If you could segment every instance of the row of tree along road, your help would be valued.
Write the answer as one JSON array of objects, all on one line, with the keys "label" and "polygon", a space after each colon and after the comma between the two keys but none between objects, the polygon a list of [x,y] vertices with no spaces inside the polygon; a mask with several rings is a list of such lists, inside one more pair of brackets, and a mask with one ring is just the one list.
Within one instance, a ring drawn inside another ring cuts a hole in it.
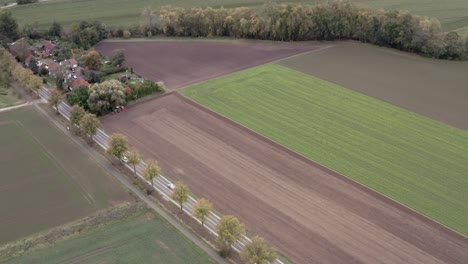
[{"label": "row of tree along road", "polygon": [[[225,257],[230,255],[231,249],[236,242],[241,240],[245,234],[245,227],[235,216],[229,215],[225,215],[216,223],[216,240],[220,247],[220,254]],[[115,133],[110,136],[106,153],[122,162],[128,163],[136,176],[138,167],[144,158],[136,148],[129,149],[128,138],[121,134]],[[276,250],[269,246],[263,238],[255,236],[245,245],[240,253],[241,260],[245,263],[253,264],[270,263],[276,260],[277,256]],[[75,105],[70,109],[69,118],[72,127],[79,130],[83,138],[90,144],[93,137],[101,126],[99,119],[93,113],[87,113],[80,105]],[[213,210],[213,206],[211,202],[204,198],[199,198],[193,206],[191,214],[194,218],[198,219],[203,228]],[[190,191],[188,186],[178,181],[174,186],[170,186],[172,193],[168,196],[178,204],[181,212],[184,212],[184,206],[189,199]],[[143,176],[151,185],[154,189],[154,180],[161,175],[161,170],[156,160],[147,160],[142,171]],[[51,89],[47,95],[50,105],[59,113],[59,107],[63,99],[63,95],[57,89]]]}]

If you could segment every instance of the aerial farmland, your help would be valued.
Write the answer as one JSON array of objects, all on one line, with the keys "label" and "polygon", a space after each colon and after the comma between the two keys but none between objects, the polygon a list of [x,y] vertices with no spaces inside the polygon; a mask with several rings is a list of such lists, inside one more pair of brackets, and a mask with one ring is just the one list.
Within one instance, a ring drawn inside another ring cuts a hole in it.
[{"label": "aerial farmland", "polygon": [[186,1],[66,0],[0,2],[0,102],[0,263],[274,263],[468,263],[468,35],[468,5],[463,1],[383,0],[285,1],[229,0]]}]

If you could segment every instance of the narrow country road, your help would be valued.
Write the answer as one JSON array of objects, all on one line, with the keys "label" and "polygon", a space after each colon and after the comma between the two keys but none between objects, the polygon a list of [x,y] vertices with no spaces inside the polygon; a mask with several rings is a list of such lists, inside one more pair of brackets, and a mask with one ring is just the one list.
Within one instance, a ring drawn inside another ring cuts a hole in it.
[{"label": "narrow country road", "polygon": [[70,137],[70,139],[78,145],[101,165],[105,168],[125,186],[135,194],[150,207],[154,210],[183,234],[204,251],[218,263],[227,264],[225,260],[219,256],[217,252],[211,248],[195,235],[190,232],[169,214],[162,209],[153,201],[127,181],[128,180],[109,163],[108,160],[85,144],[83,143],[73,135],[61,124],[57,121],[48,113],[44,110],[36,103],[34,103],[35,108],[46,117],[63,132]]}]

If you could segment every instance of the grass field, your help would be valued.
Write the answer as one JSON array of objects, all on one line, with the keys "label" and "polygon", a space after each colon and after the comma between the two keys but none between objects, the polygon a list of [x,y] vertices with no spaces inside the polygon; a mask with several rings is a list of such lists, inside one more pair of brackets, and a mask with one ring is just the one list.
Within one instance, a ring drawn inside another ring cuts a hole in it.
[{"label": "grass field", "polygon": [[354,42],[342,42],[333,47],[294,57],[283,60],[279,64],[314,76],[378,99],[442,122],[468,131],[468,118],[466,118],[468,111],[468,91],[467,87],[468,79],[468,62],[459,62],[431,59],[376,46]]},{"label": "grass field", "polygon": [[184,95],[221,114],[291,149],[400,202],[468,236],[468,197],[466,193],[468,182],[466,175],[468,168],[468,133],[349,90],[319,79],[279,65],[271,64],[236,73],[190,87],[183,92]]},{"label": "grass field", "polygon": [[[136,0],[132,1],[122,0],[54,0],[54,1],[16,7],[12,9],[14,15],[20,24],[31,24],[37,21],[39,26],[44,27],[49,25],[55,20],[67,26],[82,20],[93,20],[97,19],[110,25],[122,25],[139,24],[138,18],[143,8],[147,6],[159,7],[165,5],[188,7],[193,6],[209,6],[216,7],[223,6],[227,7],[250,6],[260,6],[266,1],[262,0],[238,0],[234,1],[224,0],[201,0],[197,1],[181,0]],[[462,0],[356,0],[355,2],[359,4],[375,8],[396,9],[408,10],[416,14],[429,16],[438,18],[441,22],[445,30],[453,30],[459,28],[468,26],[468,1]],[[325,0],[289,0],[289,2],[303,2],[310,3],[325,2]],[[42,14],[50,14],[45,16]]]},{"label": "grass field", "polygon": [[175,264],[192,263],[196,264],[200,263],[215,263],[205,253],[177,231],[177,230],[158,216],[148,213],[115,222],[100,229],[96,230],[56,243],[55,245],[36,250],[30,253],[6,262],[10,264],[29,263],[106,263],[170,263]]},{"label": "grass field", "polygon": [[13,89],[7,89],[7,94],[5,95],[0,94],[0,108],[4,108],[7,107],[12,106],[21,102],[21,101],[17,96],[13,94]]},{"label": "grass field", "polygon": [[55,127],[31,106],[15,110],[0,113],[0,166],[2,170],[0,180],[0,244],[20,238],[45,229],[71,221],[108,206],[130,200],[130,196],[98,163],[93,160],[64,134]]}]

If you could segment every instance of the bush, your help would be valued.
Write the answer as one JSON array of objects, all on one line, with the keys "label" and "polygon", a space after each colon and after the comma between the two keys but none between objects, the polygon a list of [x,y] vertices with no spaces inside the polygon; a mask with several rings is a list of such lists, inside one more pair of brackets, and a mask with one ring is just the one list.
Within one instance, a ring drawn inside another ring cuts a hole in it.
[{"label": "bush", "polygon": [[116,73],[123,72],[129,69],[127,68],[129,67],[115,67],[111,66],[113,67],[107,67],[103,69],[99,72],[99,75],[101,78],[108,75]]},{"label": "bush", "polygon": [[36,3],[39,1],[37,0],[17,0],[17,4],[20,5],[27,4]]},{"label": "bush", "polygon": [[123,32],[123,37],[127,39],[131,37],[131,32],[127,30],[126,30],[124,31]]},{"label": "bush", "polygon": [[2,88],[0,88],[0,95],[7,95],[8,93],[8,91],[6,89]]},{"label": "bush", "polygon": [[129,84],[130,87],[125,90],[126,96],[127,101],[131,101],[140,98],[162,91],[162,89],[157,83],[147,80],[140,85],[135,85]]}]

